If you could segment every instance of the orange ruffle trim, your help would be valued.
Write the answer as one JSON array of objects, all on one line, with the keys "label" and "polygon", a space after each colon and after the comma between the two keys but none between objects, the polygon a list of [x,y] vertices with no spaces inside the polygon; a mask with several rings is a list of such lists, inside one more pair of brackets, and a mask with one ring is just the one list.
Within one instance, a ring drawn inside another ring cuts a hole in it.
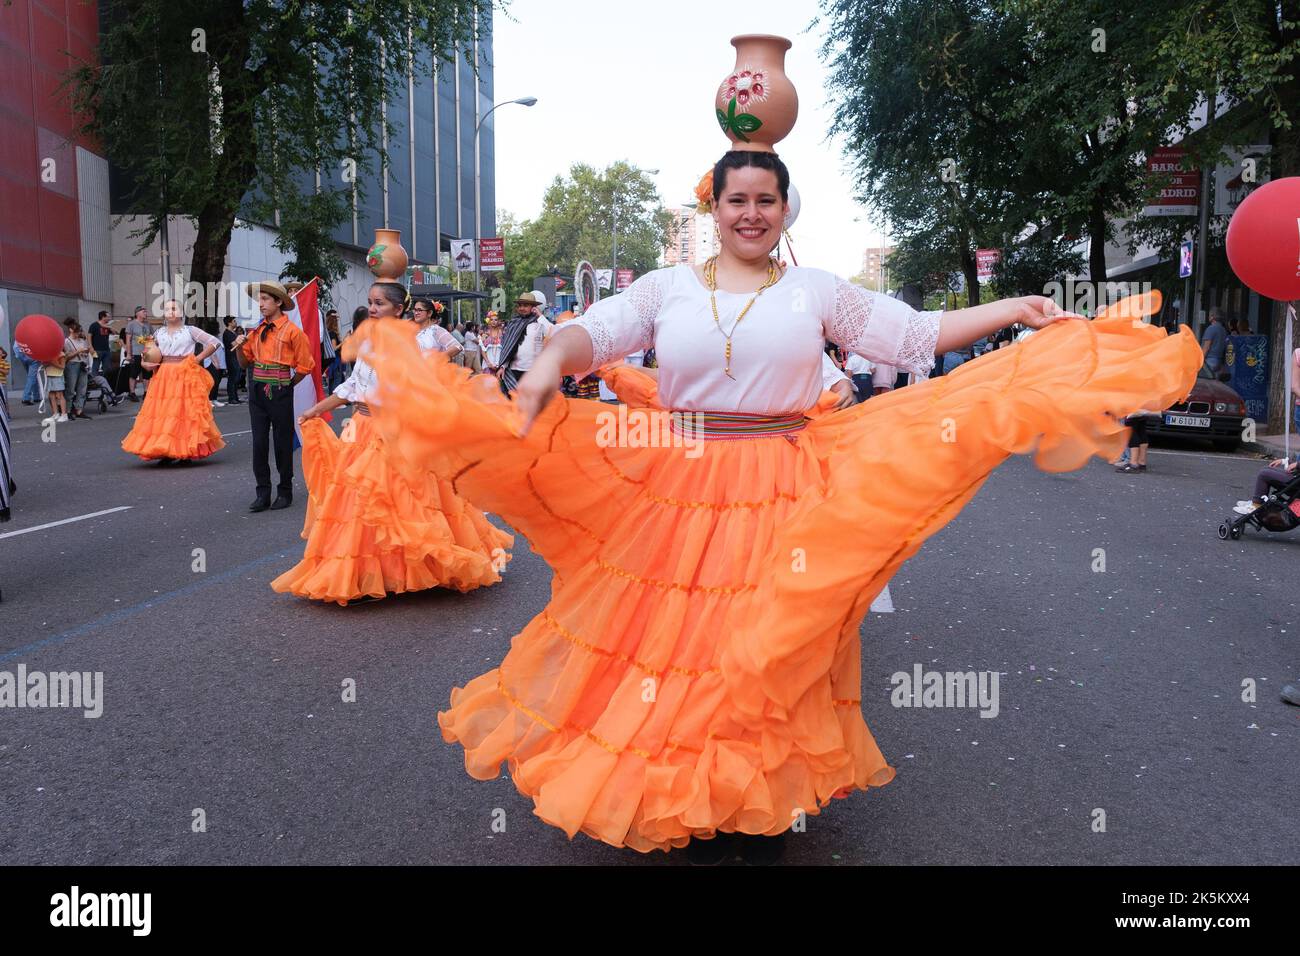
[{"label": "orange ruffle trim", "polygon": [[162,364],[153,374],[143,403],[130,431],[121,443],[122,449],[145,460],[165,458],[180,459],[202,459],[223,448],[225,443],[213,417],[209,394],[212,388],[212,376],[191,356],[187,356],[182,362]]},{"label": "orange ruffle trim", "polygon": [[[435,471],[524,534],[555,572],[551,601],[513,640],[503,663],[452,692],[450,707],[437,716],[445,740],[463,745],[467,771],[476,778],[494,779],[504,763],[540,818],[566,831],[643,851],[668,849],[720,831],[775,835],[851,790],[882,786],[895,775],[869,732],[860,707],[860,625],[872,599],[921,544],[956,515],[997,465],[1013,454],[1035,453],[1037,465],[1052,472],[1080,468],[1091,455],[1114,458],[1126,441],[1120,417],[1142,408],[1166,407],[1189,393],[1202,357],[1188,329],[1175,336],[1128,318],[1062,322],[940,377],[832,414],[829,399],[808,413],[812,423],[793,437],[705,442],[694,456],[682,447],[626,447],[606,440],[615,405],[556,398],[521,439],[516,411],[490,378],[417,357],[412,331],[386,322],[363,326],[381,385],[373,407],[377,425],[407,461]],[[637,369],[617,367],[605,376],[633,412],[656,413],[656,383]]]},{"label": "orange ruffle trim", "polygon": [[320,418],[310,420],[303,425],[303,466],[309,499],[302,536],[308,541],[301,562],[271,582],[274,590],[343,605],[364,596],[381,596],[442,586],[464,592],[500,581],[500,572],[509,560],[514,537],[492,525],[481,511],[457,495],[449,482],[426,473],[410,480],[395,468],[370,418],[357,414],[345,426],[341,438]]}]

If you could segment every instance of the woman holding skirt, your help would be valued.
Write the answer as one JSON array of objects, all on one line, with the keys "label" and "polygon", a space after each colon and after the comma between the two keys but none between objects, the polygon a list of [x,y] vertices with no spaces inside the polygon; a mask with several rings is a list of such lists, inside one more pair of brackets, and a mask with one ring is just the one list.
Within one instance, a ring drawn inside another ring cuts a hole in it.
[{"label": "woman holding skirt", "polygon": [[[1189,391],[1201,359],[1195,341],[1125,318],[1091,322],[1063,314],[1049,298],[1030,296],[949,312],[922,312],[817,269],[783,267],[771,257],[787,210],[789,174],[772,152],[729,152],[714,166],[713,195],[722,248],[704,268],[681,265],[651,272],[558,330],[510,402],[447,366],[431,377],[391,329],[372,329],[370,360],[380,375],[376,424],[406,457],[454,478],[455,489],[500,515],[525,536],[555,571],[550,603],[515,637],[502,663],[451,692],[450,707],[437,715],[444,740],[462,745],[469,775],[492,780],[504,765],[544,822],[618,846],[647,851],[687,846],[693,862],[718,862],[736,834],[750,862],[772,862],[791,824],[854,791],[887,785],[895,774],[862,718],[859,626],[874,597],[921,543],[952,519],[1002,460],[1036,450],[1040,468],[1077,469],[1093,454],[1113,457],[1125,438],[1117,418],[1140,406],[1163,407]],[[936,357],[1016,322],[1042,330],[1027,342],[990,354],[949,375],[834,412],[821,387],[824,342],[924,377]],[[555,397],[563,375],[585,375],[622,356],[653,347],[659,360],[657,381],[622,367],[610,377],[628,409]]]},{"label": "woman holding skirt", "polygon": [[[161,365],[146,363],[145,367],[155,369],[143,404],[134,421],[132,428],[121,444],[122,449],[145,460],[157,460],[164,466],[185,460],[202,459],[223,448],[225,443],[215,423],[209,398],[212,380],[202,364],[222,343],[204,330],[186,324],[177,300],[167,300],[164,304],[164,323],[155,336],[155,343],[162,356]],[[203,349],[196,358],[195,345]]]},{"label": "woman holding skirt", "polygon": [[[514,538],[491,524],[482,512],[454,493],[451,484],[428,473],[399,468],[373,424],[369,403],[377,387],[376,375],[362,351],[346,381],[299,418],[303,441],[303,468],[310,498],[302,535],[308,541],[301,562],[271,582],[274,590],[342,604],[435,587],[449,587],[463,592],[499,581]],[[410,303],[405,288],[394,282],[377,282],[370,288],[366,329],[393,325],[414,336],[415,324],[401,319]],[[319,415],[349,403],[355,408],[340,438]],[[456,341],[443,329],[443,339],[433,333],[423,337],[429,351],[437,352]],[[446,358],[423,358],[422,348],[412,343],[413,359],[429,368]]]}]

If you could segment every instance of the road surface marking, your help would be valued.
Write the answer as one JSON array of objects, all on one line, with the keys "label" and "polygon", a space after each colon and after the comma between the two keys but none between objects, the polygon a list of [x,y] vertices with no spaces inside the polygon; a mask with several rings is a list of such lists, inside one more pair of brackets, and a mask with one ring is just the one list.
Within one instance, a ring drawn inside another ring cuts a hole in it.
[{"label": "road surface marking", "polygon": [[162,594],[157,595],[131,606],[117,609],[96,619],[74,627],[52,636],[0,654],[0,663],[33,653],[44,648],[60,644],[105,628],[138,613],[195,593],[204,588],[236,578],[268,563],[284,559],[299,552],[299,547],[267,555],[215,575],[205,575],[203,579]]},{"label": "road surface marking", "polygon": [[44,524],[16,531],[0,534],[0,539],[4,539],[76,522],[131,509],[134,506],[119,506],[113,508]]}]

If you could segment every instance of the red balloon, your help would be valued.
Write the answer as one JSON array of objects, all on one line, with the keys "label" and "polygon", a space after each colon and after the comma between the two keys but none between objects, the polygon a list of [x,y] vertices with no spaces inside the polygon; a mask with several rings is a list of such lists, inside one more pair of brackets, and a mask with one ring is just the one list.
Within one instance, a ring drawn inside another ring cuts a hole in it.
[{"label": "red balloon", "polygon": [[14,334],[15,345],[32,359],[44,363],[51,362],[62,353],[64,342],[63,330],[53,318],[42,314],[31,314],[22,319],[16,326]]},{"label": "red balloon", "polygon": [[1300,177],[1288,177],[1260,186],[1243,201],[1232,216],[1226,236],[1227,255],[1234,272],[1252,290],[1271,299],[1284,301],[1300,299]]}]

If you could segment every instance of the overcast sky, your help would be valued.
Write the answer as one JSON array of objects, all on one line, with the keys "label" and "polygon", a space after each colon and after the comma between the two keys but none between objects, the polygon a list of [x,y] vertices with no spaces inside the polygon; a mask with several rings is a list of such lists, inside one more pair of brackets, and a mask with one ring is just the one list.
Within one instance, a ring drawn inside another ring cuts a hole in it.
[{"label": "overcast sky", "polygon": [[802,213],[791,232],[798,262],[850,276],[860,271],[863,249],[878,242],[871,214],[855,203],[838,142],[827,140],[830,112],[826,105],[825,69],[819,57],[822,29],[806,32],[819,7],[810,0],[759,0],[729,5],[673,0],[637,4],[596,0],[511,0],[508,11],[495,16],[494,58],[496,102],[534,95],[540,101],[531,108],[508,104],[495,114],[497,207],[524,219],[537,216],[546,186],[577,161],[601,168],[619,159],[660,173],[654,177],[666,206],[690,201],[695,183],[729,145],[714,119],[713,94],[736,62],[730,37],[746,33],[773,33],[793,40],[785,65],[800,97],[800,114],[793,132],[776,147],[802,197]]}]

